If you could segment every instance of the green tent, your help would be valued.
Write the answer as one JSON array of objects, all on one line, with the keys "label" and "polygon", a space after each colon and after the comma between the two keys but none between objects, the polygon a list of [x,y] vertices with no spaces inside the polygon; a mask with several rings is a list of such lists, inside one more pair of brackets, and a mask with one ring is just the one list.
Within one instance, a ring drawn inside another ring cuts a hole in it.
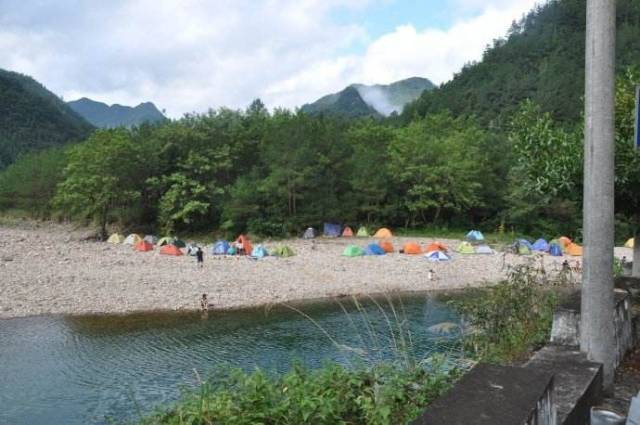
[{"label": "green tent", "polygon": [[526,245],[518,242],[517,247],[518,254],[523,255],[530,255],[531,253],[531,252],[530,248]]},{"label": "green tent", "polygon": [[275,248],[272,253],[273,256],[282,257],[290,257],[295,255],[295,253],[290,247],[286,246],[280,246],[276,248]]},{"label": "green tent", "polygon": [[173,245],[177,246],[179,248],[184,248],[186,247],[186,243],[184,241],[177,239],[176,238],[173,242]]},{"label": "green tent", "polygon": [[342,255],[348,257],[353,257],[365,255],[363,249],[357,246],[353,245],[348,245],[345,249]]},{"label": "green tent", "polygon": [[473,247],[469,242],[465,241],[463,241],[457,246],[456,251],[461,254],[474,254],[475,252],[474,248]]},{"label": "green tent", "polygon": [[157,245],[160,246],[168,245],[173,244],[174,240],[174,238],[172,237],[163,237],[157,241]]},{"label": "green tent", "polygon": [[368,237],[370,236],[366,228],[367,227],[361,226],[358,230],[356,236],[359,237]]}]

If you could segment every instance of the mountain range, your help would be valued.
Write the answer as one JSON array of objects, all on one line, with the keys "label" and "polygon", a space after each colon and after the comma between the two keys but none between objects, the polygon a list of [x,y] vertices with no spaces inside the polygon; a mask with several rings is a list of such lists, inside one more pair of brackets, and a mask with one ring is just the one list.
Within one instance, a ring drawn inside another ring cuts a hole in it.
[{"label": "mountain range", "polygon": [[110,106],[104,103],[96,101],[84,97],[78,100],[67,102],[68,106],[94,126],[101,128],[111,128],[121,126],[129,127],[142,124],[146,122],[153,123],[168,120],[156,107],[152,102],[145,102],[133,107],[116,104]]},{"label": "mountain range", "polygon": [[303,105],[301,109],[304,113],[315,114],[321,114],[338,115],[351,118],[370,116],[375,117],[382,117],[401,112],[406,104],[416,99],[426,90],[431,90],[436,86],[426,78],[412,77],[386,85],[377,84],[375,85],[353,84],[338,92],[324,96],[312,103]]}]

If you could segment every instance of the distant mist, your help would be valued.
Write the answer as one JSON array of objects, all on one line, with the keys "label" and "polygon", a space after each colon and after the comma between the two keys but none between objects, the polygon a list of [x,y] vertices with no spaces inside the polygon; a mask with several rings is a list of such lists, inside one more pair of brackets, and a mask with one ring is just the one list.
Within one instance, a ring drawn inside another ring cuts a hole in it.
[{"label": "distant mist", "polygon": [[391,103],[388,98],[387,93],[382,89],[378,87],[357,86],[358,91],[363,100],[381,114],[385,116],[388,116],[395,111],[399,113],[402,109],[402,107]]}]

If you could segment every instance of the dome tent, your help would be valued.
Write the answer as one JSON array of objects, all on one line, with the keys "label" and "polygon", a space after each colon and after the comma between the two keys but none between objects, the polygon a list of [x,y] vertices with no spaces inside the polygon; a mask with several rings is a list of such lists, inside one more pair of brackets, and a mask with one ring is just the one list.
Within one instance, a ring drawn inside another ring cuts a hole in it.
[{"label": "dome tent", "polygon": [[172,243],[174,245],[178,247],[179,248],[186,248],[187,244],[183,241],[177,238],[175,238]]},{"label": "dome tent", "polygon": [[436,251],[431,251],[427,252],[424,256],[426,258],[430,261],[436,262],[445,261],[449,261],[450,257],[448,256],[443,252],[439,250],[434,250]]},{"label": "dome tent", "polygon": [[156,236],[152,235],[144,235],[146,236],[142,239],[150,243],[156,245],[158,241],[158,239]]},{"label": "dome tent", "polygon": [[154,248],[153,244],[145,240],[142,240],[135,245],[134,248],[135,251],[144,252],[152,251]]},{"label": "dome tent", "polygon": [[285,257],[290,257],[295,255],[295,253],[290,247],[286,246],[279,246],[273,250],[272,255],[278,257],[287,258]]},{"label": "dome tent", "polygon": [[484,241],[484,237],[482,233],[480,231],[476,230],[470,230],[466,235],[466,239],[470,241]]},{"label": "dome tent", "polygon": [[392,232],[387,228],[383,228],[385,227],[378,229],[374,235],[375,238],[389,238],[393,237]]},{"label": "dome tent", "polygon": [[157,245],[162,246],[166,245],[173,244],[175,238],[166,236],[164,237],[163,237],[157,241]]},{"label": "dome tent", "polygon": [[344,250],[342,255],[348,257],[353,257],[360,256],[364,255],[364,251],[359,247],[355,245],[349,245]]},{"label": "dome tent", "polygon": [[388,240],[384,240],[379,242],[379,246],[386,252],[384,253],[392,253],[394,252],[394,248],[392,242]]},{"label": "dome tent", "polygon": [[251,252],[251,257],[258,258],[263,258],[269,255],[266,249],[261,245],[256,245]]},{"label": "dome tent", "polygon": [[164,255],[177,256],[182,256],[183,254],[181,250],[176,246],[171,244],[167,244],[169,245],[164,245],[160,250],[160,254]]},{"label": "dome tent", "polygon": [[422,250],[419,244],[415,242],[408,242],[404,244],[403,249],[404,254],[411,255],[417,255],[422,253]]},{"label": "dome tent", "polygon": [[563,250],[566,250],[568,246],[572,243],[572,240],[569,238],[565,236],[562,236],[558,238],[558,241]]},{"label": "dome tent", "polygon": [[548,252],[549,250],[549,244],[545,239],[541,238],[540,238],[533,243],[532,247],[534,251]]},{"label": "dome tent", "polygon": [[219,240],[214,243],[214,244],[212,248],[212,255],[226,255],[229,249],[230,245],[228,241],[224,240]]},{"label": "dome tent", "polygon": [[107,242],[113,244],[121,244],[124,242],[125,238],[122,234],[117,233],[113,233],[108,239]]},{"label": "dome tent", "polygon": [[338,224],[328,223],[324,223],[323,234],[327,237],[339,237],[341,234],[341,226]]},{"label": "dome tent", "polygon": [[252,253],[253,249],[252,243],[251,242],[248,237],[247,238],[244,234],[240,234],[236,240],[235,239],[234,245],[241,245],[243,249],[243,253],[236,251],[236,254],[240,254],[245,255]]},{"label": "dome tent", "polygon": [[382,247],[381,247],[377,244],[369,244],[364,250],[364,255],[374,255],[378,256],[381,255],[385,255],[386,253]]},{"label": "dome tent", "polygon": [[533,251],[533,245],[526,239],[518,239],[517,242],[518,243],[525,246],[531,251]]},{"label": "dome tent", "polygon": [[566,251],[567,255],[574,256],[582,256],[583,254],[583,250],[582,246],[572,242],[566,247]]},{"label": "dome tent", "polygon": [[634,238],[630,238],[625,242],[624,247],[629,248],[634,248]]},{"label": "dome tent", "polygon": [[474,254],[475,252],[474,248],[473,247],[469,242],[465,241],[463,241],[456,247],[456,251],[461,254]]},{"label": "dome tent", "polygon": [[141,236],[137,234],[132,233],[131,235],[130,233],[124,241],[124,244],[131,245],[135,245],[139,242],[143,240]]},{"label": "dome tent", "polygon": [[448,251],[448,247],[440,242],[435,241],[429,244],[424,250],[425,252],[436,251],[441,251],[445,252]]},{"label": "dome tent", "polygon": [[529,255],[532,253],[531,248],[531,244],[526,241],[527,240],[519,239],[512,244],[512,248],[515,253],[521,255]]},{"label": "dome tent", "polygon": [[343,231],[342,233],[342,237],[353,237],[354,235],[353,231],[350,226],[346,226]]},{"label": "dome tent", "polygon": [[563,256],[563,252],[559,244],[555,243],[551,243],[550,246],[549,250],[549,254],[552,256]]},{"label": "dome tent", "polygon": [[316,237],[316,230],[312,227],[308,227],[303,234],[302,238],[305,239],[312,239]]},{"label": "dome tent", "polygon": [[484,244],[476,246],[475,249],[475,253],[477,254],[486,255],[490,255],[494,254],[494,252],[488,245]]},{"label": "dome tent", "polygon": [[369,234],[366,228],[367,227],[361,226],[358,230],[356,236],[359,237],[369,237]]}]

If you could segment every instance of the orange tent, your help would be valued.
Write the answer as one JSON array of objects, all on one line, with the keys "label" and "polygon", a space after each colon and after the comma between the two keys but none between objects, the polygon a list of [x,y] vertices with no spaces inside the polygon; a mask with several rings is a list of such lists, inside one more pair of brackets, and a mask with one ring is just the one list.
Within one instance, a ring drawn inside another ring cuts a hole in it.
[{"label": "orange tent", "polygon": [[390,238],[393,236],[392,235],[391,231],[387,228],[379,228],[374,235],[375,238]]},{"label": "orange tent", "polygon": [[346,226],[343,231],[342,233],[342,237],[352,237],[354,236],[353,231],[349,226]]},{"label": "orange tent", "polygon": [[574,243],[570,243],[566,248],[566,253],[571,256],[582,256],[583,254],[583,248],[580,246]]},{"label": "orange tent", "polygon": [[182,256],[183,254],[181,250],[176,246],[171,244],[167,244],[169,245],[164,245],[160,250],[160,254],[167,255],[178,256]]},{"label": "orange tent", "polygon": [[565,236],[561,236],[558,240],[565,249],[570,245],[572,244],[572,240]]},{"label": "orange tent", "polygon": [[386,252],[384,253],[392,253],[394,252],[394,248],[392,243],[391,242],[391,241],[386,240],[379,242],[379,246]]},{"label": "orange tent", "polygon": [[244,251],[244,255],[251,255],[253,249],[252,244],[248,237],[244,236],[246,235],[240,234],[242,235],[239,235],[235,242],[235,244],[242,244],[243,249]]},{"label": "orange tent", "polygon": [[134,247],[134,251],[145,252],[152,251],[154,248],[153,244],[145,240],[138,242]]},{"label": "orange tent", "polygon": [[448,247],[445,245],[439,242],[434,242],[430,244],[424,249],[424,252],[439,251],[445,252],[448,251]]},{"label": "orange tent", "polygon": [[404,252],[404,254],[407,254],[414,255],[422,253],[422,249],[421,249],[420,245],[414,242],[409,242],[404,244],[403,248]]}]

